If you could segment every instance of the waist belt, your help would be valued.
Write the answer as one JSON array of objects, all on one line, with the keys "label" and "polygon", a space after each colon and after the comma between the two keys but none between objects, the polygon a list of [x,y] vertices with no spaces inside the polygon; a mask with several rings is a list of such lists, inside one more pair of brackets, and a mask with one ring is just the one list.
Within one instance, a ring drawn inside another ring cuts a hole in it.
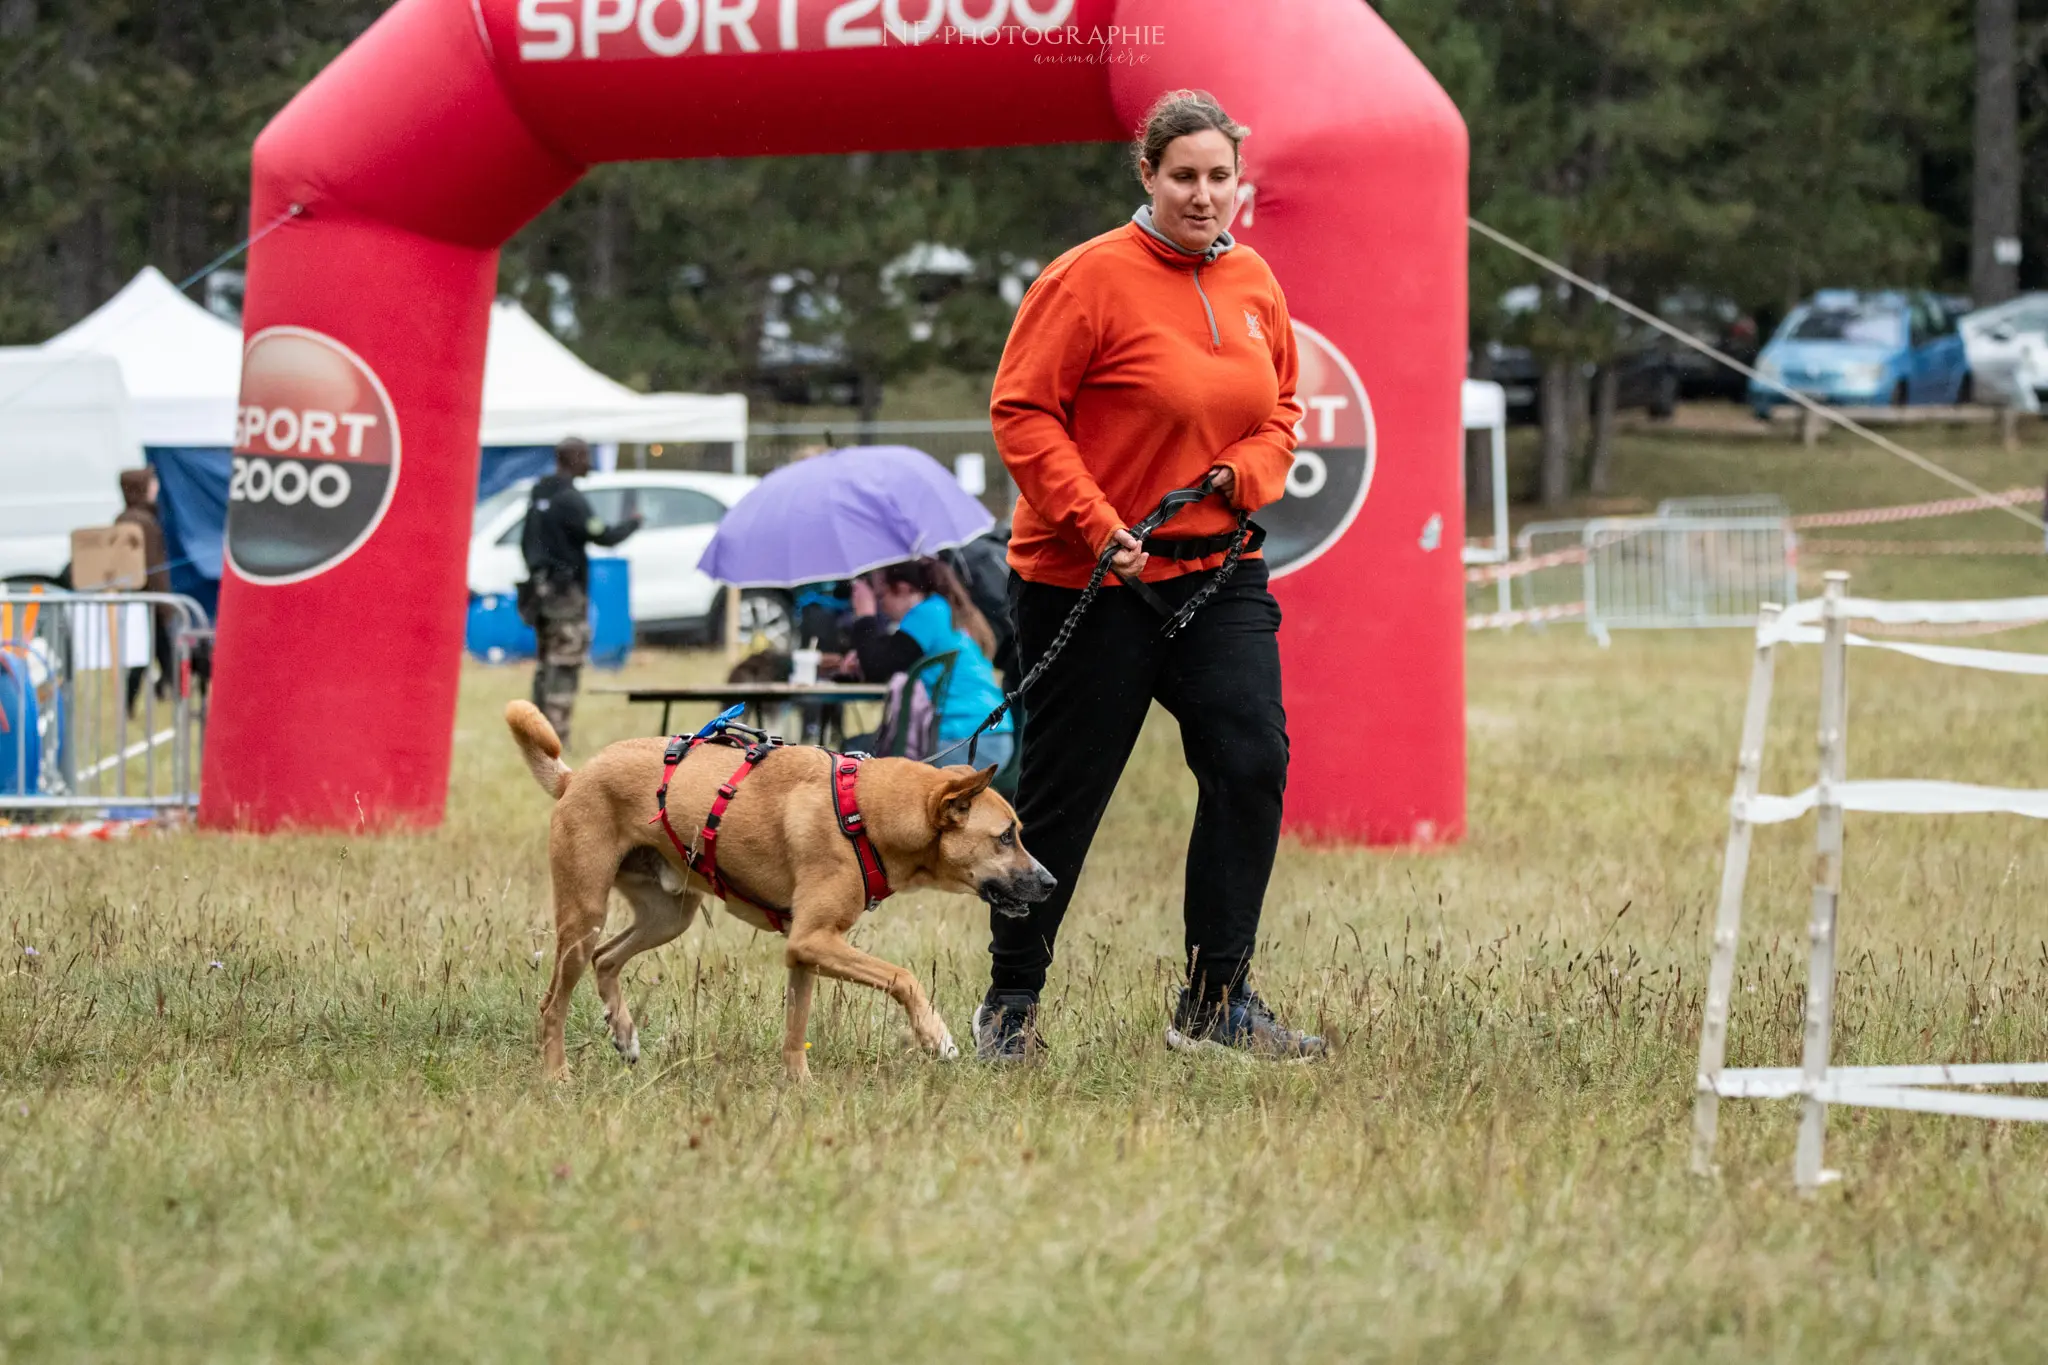
[{"label": "waist belt", "polygon": [[[1240,532],[1235,529],[1204,537],[1174,537],[1147,536],[1142,543],[1145,553],[1177,561],[1202,559],[1226,553],[1239,538]],[[1248,524],[1249,534],[1241,553],[1248,553],[1258,550],[1266,540],[1266,531],[1254,521]]]}]

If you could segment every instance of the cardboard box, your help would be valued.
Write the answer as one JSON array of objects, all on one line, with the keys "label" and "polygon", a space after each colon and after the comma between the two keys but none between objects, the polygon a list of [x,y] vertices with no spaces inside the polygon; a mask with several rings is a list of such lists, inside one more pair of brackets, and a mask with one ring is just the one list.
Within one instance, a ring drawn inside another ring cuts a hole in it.
[{"label": "cardboard box", "polygon": [[143,589],[148,579],[143,528],[130,524],[118,524],[113,526],[77,529],[71,535],[73,590],[83,592]]}]

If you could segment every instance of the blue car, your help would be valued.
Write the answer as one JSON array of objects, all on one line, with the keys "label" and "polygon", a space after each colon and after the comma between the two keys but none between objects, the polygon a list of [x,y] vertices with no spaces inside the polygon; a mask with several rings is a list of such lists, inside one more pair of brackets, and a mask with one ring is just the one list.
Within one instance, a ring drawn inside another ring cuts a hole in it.
[{"label": "blue car", "polygon": [[[1919,291],[1879,291],[1825,290],[1793,310],[1762,351],[1755,366],[1761,374],[1816,400],[1839,405],[1951,404],[1971,401],[1971,382],[1964,346],[1954,317],[1937,296]],[[1773,407],[1790,399],[1752,380],[1748,388],[1748,403],[1759,418],[1767,420]]]}]

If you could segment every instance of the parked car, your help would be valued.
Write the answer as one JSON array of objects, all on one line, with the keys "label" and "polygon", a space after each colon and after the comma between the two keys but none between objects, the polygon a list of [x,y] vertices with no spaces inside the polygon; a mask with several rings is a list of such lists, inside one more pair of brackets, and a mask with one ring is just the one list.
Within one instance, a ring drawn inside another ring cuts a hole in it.
[{"label": "parked car", "polygon": [[[1488,341],[1483,348],[1483,363],[1468,364],[1469,377],[1489,379],[1504,386],[1508,418],[1512,425],[1541,422],[1543,363],[1529,348]],[[1681,394],[1681,376],[1669,357],[1650,347],[1624,356],[1619,363],[1616,407],[1620,410],[1645,409],[1653,417],[1670,417]],[[1589,403],[1592,395],[1591,381],[1597,367],[1587,365]]]},{"label": "parked car", "polygon": [[[1670,417],[1680,398],[1723,397],[1740,401],[1745,377],[1652,328],[1622,317],[1622,354],[1618,362],[1617,408],[1644,410],[1654,417]],[[1658,304],[1659,317],[1745,363],[1753,362],[1758,346],[1756,321],[1732,300],[1695,289],[1679,289],[1664,297]],[[1491,379],[1504,385],[1511,423],[1540,422],[1542,363],[1525,347],[1497,340],[1488,342],[1467,369],[1471,377]],[[1541,287],[1527,284],[1507,291],[1500,300],[1500,311],[1511,321],[1529,315],[1542,305]],[[1593,367],[1588,366],[1589,400]]]},{"label": "parked car", "polygon": [[[1971,401],[1972,385],[1964,345],[1954,319],[1937,296],[1921,291],[1823,290],[1793,310],[1761,352],[1756,367],[1765,376],[1817,400],[1841,405],[1941,404]],[[1773,407],[1790,399],[1753,381],[1747,389],[1750,406],[1760,419],[1767,419]]]},{"label": "parked car", "polygon": [[[1756,320],[1731,299],[1686,288],[1667,296],[1659,305],[1658,314],[1665,321],[1744,364],[1753,365],[1758,354],[1760,341]],[[1721,398],[1734,402],[1744,398],[1747,376],[1667,336],[1652,332],[1648,343],[1668,358],[1677,375],[1681,398]]]},{"label": "parked car", "polygon": [[[719,584],[698,570],[697,563],[726,511],[759,481],[750,476],[679,471],[621,471],[588,475],[578,483],[596,515],[611,523],[636,512],[645,519],[642,528],[615,549],[596,552],[621,556],[630,564],[630,609],[636,632],[643,637],[714,638],[723,630],[724,593]],[[533,481],[524,479],[483,500],[475,510],[468,568],[469,590],[479,594],[507,594],[526,576],[520,541]],[[787,594],[752,590],[742,597],[741,634],[761,637],[777,650],[790,648],[792,612]]]},{"label": "parked car", "polygon": [[2033,293],[1966,314],[1959,322],[1977,400],[2039,413],[2043,397],[2048,395],[2048,293]]}]

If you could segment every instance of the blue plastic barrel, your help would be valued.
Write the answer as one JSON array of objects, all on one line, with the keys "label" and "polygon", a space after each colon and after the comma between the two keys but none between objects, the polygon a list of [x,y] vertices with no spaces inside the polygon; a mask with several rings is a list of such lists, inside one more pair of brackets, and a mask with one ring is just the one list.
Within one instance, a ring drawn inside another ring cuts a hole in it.
[{"label": "blue plastic barrel", "polygon": [[41,762],[37,696],[29,682],[27,662],[13,654],[0,649],[0,794],[30,795],[38,791]]},{"label": "blue plastic barrel", "polygon": [[624,665],[630,653],[634,635],[630,604],[630,573],[628,561],[618,556],[592,556],[589,561],[589,591],[592,627],[591,663],[601,667],[616,668]]},{"label": "blue plastic barrel", "polygon": [[[588,590],[592,628],[591,663],[610,668],[622,667],[630,654],[634,633],[630,607],[630,578],[628,561],[618,557],[591,557]],[[518,616],[514,594],[471,595],[465,630],[465,648],[471,655],[487,662],[530,660],[538,654],[536,632]]]},{"label": "blue plastic barrel", "polygon": [[518,617],[515,596],[509,594],[473,594],[470,599],[464,646],[470,654],[489,663],[533,658],[538,650],[535,631]]}]

